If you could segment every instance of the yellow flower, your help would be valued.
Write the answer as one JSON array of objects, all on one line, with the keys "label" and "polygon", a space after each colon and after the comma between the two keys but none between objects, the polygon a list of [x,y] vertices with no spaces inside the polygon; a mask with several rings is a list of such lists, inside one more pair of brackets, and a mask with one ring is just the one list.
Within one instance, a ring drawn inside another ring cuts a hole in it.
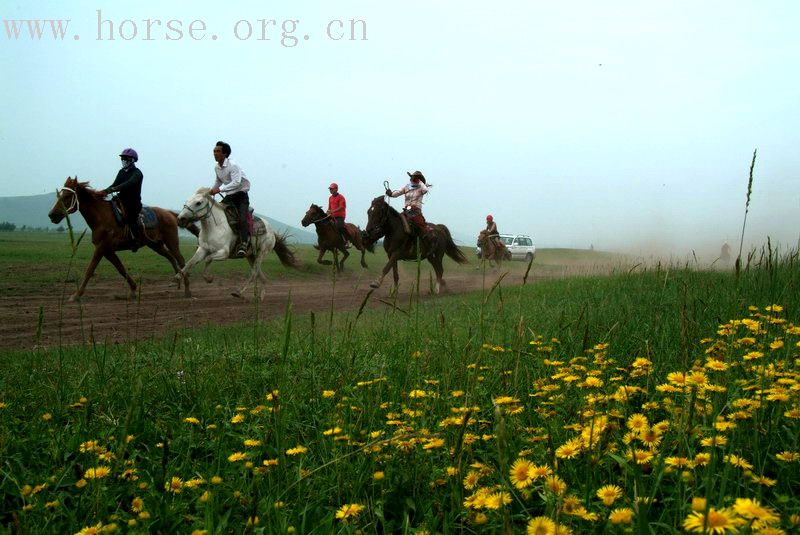
[{"label": "yellow flower", "polygon": [[516,488],[521,489],[528,487],[533,482],[535,478],[533,471],[535,465],[526,459],[517,459],[512,465],[510,471],[510,479],[512,483]]},{"label": "yellow flower", "polygon": [[41,416],[43,421],[48,422],[52,420],[52,414],[50,413],[46,413]]},{"label": "yellow flower", "polygon": [[183,481],[178,477],[173,477],[165,483],[165,489],[173,493],[177,494],[181,492],[183,485]]},{"label": "yellow flower", "polygon": [[628,508],[619,508],[612,511],[609,516],[609,520],[614,524],[631,524],[634,513],[632,509]]},{"label": "yellow flower", "polygon": [[567,485],[558,475],[554,475],[549,477],[545,481],[545,486],[556,495],[561,495],[565,493],[567,489]]},{"label": "yellow flower", "polygon": [[683,525],[686,530],[691,532],[706,533],[714,535],[738,531],[736,519],[729,509],[718,509],[710,508],[707,516],[699,511],[692,512],[684,521]]},{"label": "yellow flower", "polygon": [[476,471],[470,470],[464,478],[463,483],[465,489],[470,490],[474,489],[478,482],[480,478],[480,474]]},{"label": "yellow flower", "polygon": [[645,429],[649,428],[649,422],[647,416],[638,413],[629,417],[627,423],[627,427],[631,430],[636,432],[640,432]]},{"label": "yellow flower", "polygon": [[229,462],[238,462],[247,459],[247,454],[242,452],[235,452],[228,457]]},{"label": "yellow flower", "polygon": [[330,398],[335,396],[335,391],[333,390],[323,390],[322,394],[323,398]]},{"label": "yellow flower", "polygon": [[257,447],[261,445],[261,441],[260,440],[252,439],[245,439],[243,443],[247,447]]},{"label": "yellow flower", "polygon": [[562,445],[557,448],[555,454],[557,458],[564,459],[570,459],[576,457],[580,453],[582,445],[580,440],[571,440],[566,443]]},{"label": "yellow flower", "polygon": [[87,469],[84,475],[84,479],[99,479],[104,478],[109,475],[110,471],[108,467],[103,466],[99,466],[95,468],[91,468]]},{"label": "yellow flower", "polygon": [[756,500],[745,498],[738,498],[733,505],[733,510],[740,516],[747,519],[755,519],[767,523],[774,523],[779,521],[780,517],[773,509],[763,506]]},{"label": "yellow flower", "polygon": [[244,421],[246,419],[245,418],[244,414],[239,413],[232,417],[231,422],[233,424],[238,424]]},{"label": "yellow flower", "polygon": [[216,476],[212,476],[211,481],[212,484],[214,485],[218,485],[222,483],[224,481],[223,480],[220,476],[214,475]]},{"label": "yellow flower", "polygon": [[540,516],[529,520],[526,530],[526,535],[555,535],[557,527],[555,523],[550,518]]},{"label": "yellow flower", "polygon": [[201,422],[200,421],[198,418],[194,417],[185,417],[183,421],[190,424],[197,425]]},{"label": "yellow flower", "polygon": [[373,474],[373,479],[377,481],[384,479],[385,475],[383,471],[375,471]]},{"label": "yellow flower", "polygon": [[144,504],[143,500],[139,497],[134,497],[131,503],[131,510],[136,513],[140,512],[144,509]]},{"label": "yellow flower", "polygon": [[786,462],[792,462],[800,460],[800,453],[788,451],[784,451],[776,455],[776,459]]},{"label": "yellow flower", "polygon": [[98,535],[103,533],[103,527],[102,523],[98,523],[93,526],[85,527],[74,535]]},{"label": "yellow flower", "polygon": [[606,506],[611,506],[614,502],[614,501],[622,496],[622,490],[619,486],[613,485],[605,485],[597,490],[596,496],[601,499]]},{"label": "yellow flower", "polygon": [[286,451],[286,455],[288,455],[292,456],[302,454],[307,452],[308,450],[307,448],[301,445],[299,445],[294,448],[291,448]]},{"label": "yellow flower", "polygon": [[359,504],[345,504],[338,509],[335,514],[335,518],[341,521],[346,524],[357,517],[361,512],[364,508],[364,506]]}]

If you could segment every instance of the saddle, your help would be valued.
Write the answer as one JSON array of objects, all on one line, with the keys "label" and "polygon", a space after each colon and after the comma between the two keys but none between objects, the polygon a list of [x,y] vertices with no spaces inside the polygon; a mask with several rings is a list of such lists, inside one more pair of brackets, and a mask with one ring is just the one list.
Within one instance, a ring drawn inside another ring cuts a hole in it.
[{"label": "saddle", "polygon": [[[137,221],[140,228],[147,230],[157,229],[158,225],[158,220],[156,215],[150,206],[143,206],[137,218]],[[126,215],[124,207],[118,197],[114,197],[111,202],[112,210],[115,220],[119,226],[126,226],[125,214]]]},{"label": "saddle", "polygon": [[[254,215],[254,211],[251,207],[248,211],[247,218],[248,230],[251,235],[262,235],[266,233],[266,227],[264,221]],[[226,205],[225,208],[225,213],[228,223],[233,231],[238,235],[239,225],[239,219],[238,212],[234,206]]]}]

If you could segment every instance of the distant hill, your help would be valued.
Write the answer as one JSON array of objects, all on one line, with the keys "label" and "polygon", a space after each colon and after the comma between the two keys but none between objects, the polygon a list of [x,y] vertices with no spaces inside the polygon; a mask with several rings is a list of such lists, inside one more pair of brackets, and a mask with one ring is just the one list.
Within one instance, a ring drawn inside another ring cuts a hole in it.
[{"label": "distant hill", "polygon": [[[54,230],[59,226],[51,223],[47,216],[55,201],[55,193],[29,196],[5,197],[0,197],[0,222],[9,222],[15,224],[19,230],[22,226],[36,228],[44,228]],[[265,218],[278,233],[288,233],[290,237],[290,242],[303,244],[316,243],[316,234],[302,229],[290,226],[269,217],[258,214],[260,218]],[[86,223],[80,215],[70,216],[73,227],[79,230],[86,228]]]}]

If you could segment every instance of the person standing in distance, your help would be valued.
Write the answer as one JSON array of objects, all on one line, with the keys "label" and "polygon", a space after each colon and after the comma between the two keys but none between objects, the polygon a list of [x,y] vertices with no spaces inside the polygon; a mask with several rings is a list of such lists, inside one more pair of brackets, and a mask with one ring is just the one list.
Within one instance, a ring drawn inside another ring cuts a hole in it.
[{"label": "person standing in distance", "polygon": [[239,225],[238,229],[240,244],[235,256],[246,257],[250,236],[247,220],[249,209],[249,195],[250,183],[242,169],[230,157],[232,150],[230,145],[223,141],[218,141],[213,150],[213,155],[216,162],[215,169],[216,181],[209,193],[213,195],[220,192],[224,196],[221,203],[236,207],[238,215]]}]

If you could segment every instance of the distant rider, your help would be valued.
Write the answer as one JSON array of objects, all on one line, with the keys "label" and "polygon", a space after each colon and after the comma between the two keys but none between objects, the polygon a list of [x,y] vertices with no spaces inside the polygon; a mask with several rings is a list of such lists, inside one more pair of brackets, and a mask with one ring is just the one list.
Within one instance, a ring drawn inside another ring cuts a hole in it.
[{"label": "distant rider", "polygon": [[237,257],[246,257],[250,236],[247,219],[249,208],[249,195],[250,183],[242,169],[229,157],[232,151],[230,145],[223,141],[218,141],[213,150],[213,155],[216,162],[215,168],[216,180],[209,194],[223,193],[224,197],[221,202],[227,205],[234,206],[238,212],[240,245],[236,253]]},{"label": "distant rider", "polygon": [[410,183],[399,189],[394,191],[387,188],[385,192],[387,196],[395,198],[405,194],[405,205],[404,210],[407,220],[411,222],[417,228],[419,236],[425,239],[428,234],[428,226],[422,212],[423,196],[429,192],[424,175],[419,170],[412,173],[407,172],[410,178]]},{"label": "distant rider", "polygon": [[132,251],[136,252],[145,240],[138,222],[138,218],[142,209],[141,198],[141,192],[143,180],[143,173],[134,165],[138,160],[138,153],[133,148],[126,148],[120,153],[121,167],[112,185],[98,192],[103,196],[115,192],[124,210],[124,218],[133,237]]},{"label": "distant rider", "polygon": [[350,238],[346,230],[345,224],[346,212],[346,200],[344,196],[338,192],[338,183],[331,183],[329,187],[330,194],[327,215],[333,219],[336,228],[343,240],[345,247],[349,247],[348,242]]},{"label": "distant rider", "polygon": [[494,220],[492,215],[486,215],[486,227],[487,237],[493,242],[495,246],[499,246],[502,243],[499,236],[499,231],[498,231],[496,222]]}]

